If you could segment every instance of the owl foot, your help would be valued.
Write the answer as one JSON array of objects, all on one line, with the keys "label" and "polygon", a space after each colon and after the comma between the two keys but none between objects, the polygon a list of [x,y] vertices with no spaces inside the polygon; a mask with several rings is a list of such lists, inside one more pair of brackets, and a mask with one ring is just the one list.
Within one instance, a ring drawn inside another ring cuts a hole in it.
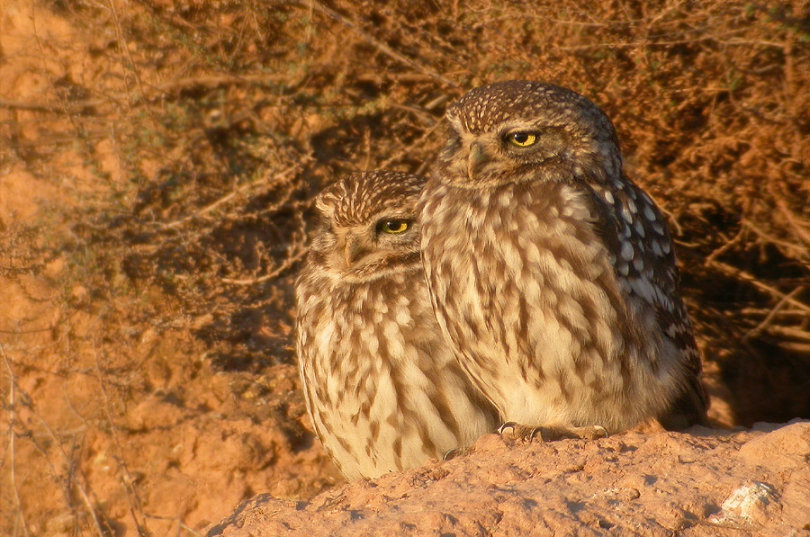
[{"label": "owl foot", "polygon": [[591,440],[608,436],[606,429],[598,425],[578,427],[572,426],[540,426],[532,427],[519,424],[512,422],[507,422],[499,427],[498,434],[504,436],[508,433],[511,437],[525,441],[531,441],[538,437],[541,441],[552,441],[564,439],[587,439]]},{"label": "owl foot", "polygon": [[461,457],[469,454],[473,452],[474,450],[472,446],[465,446],[467,447],[462,447],[451,449],[444,453],[442,460],[447,461],[451,460],[457,457]]}]

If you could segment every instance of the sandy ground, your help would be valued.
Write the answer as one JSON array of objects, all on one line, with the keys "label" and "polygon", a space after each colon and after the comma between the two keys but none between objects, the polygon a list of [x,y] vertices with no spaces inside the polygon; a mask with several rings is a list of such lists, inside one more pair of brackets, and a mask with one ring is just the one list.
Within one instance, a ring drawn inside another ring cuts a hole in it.
[{"label": "sandy ground", "polygon": [[761,425],[750,431],[736,432],[694,428],[687,433],[629,433],[595,441],[569,440],[544,444],[517,445],[494,434],[480,438],[472,454],[446,462],[434,462],[416,470],[334,488],[306,502],[287,502],[262,494],[241,505],[234,515],[209,528],[209,537],[276,536],[284,535],[343,536],[426,535],[466,537],[498,536],[573,536],[602,535],[659,537],[670,536],[810,536],[810,421],[783,425]]}]

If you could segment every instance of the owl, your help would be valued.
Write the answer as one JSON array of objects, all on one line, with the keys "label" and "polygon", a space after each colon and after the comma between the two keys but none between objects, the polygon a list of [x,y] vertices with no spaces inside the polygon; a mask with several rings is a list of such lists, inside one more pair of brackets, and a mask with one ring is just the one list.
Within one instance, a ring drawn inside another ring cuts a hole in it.
[{"label": "owl", "polygon": [[384,473],[417,466],[432,458],[442,457],[446,452],[471,444],[479,435],[496,430],[497,413],[466,376],[441,333],[432,310],[420,258],[420,235],[415,206],[425,179],[391,170],[352,174],[326,188],[314,201],[321,221],[296,284],[297,322],[297,349],[299,368],[308,411],[316,432],[333,461],[348,479],[376,477]]},{"label": "owl", "polygon": [[562,431],[581,437],[622,431],[655,416],[668,428],[683,428],[704,419],[708,403],[699,379],[701,366],[688,316],[678,290],[678,273],[667,223],[651,198],[623,174],[621,155],[612,123],[596,105],[571,90],[540,82],[507,81],[474,89],[448,108],[449,135],[421,195],[418,208],[421,224],[423,263],[437,319],[462,368],[508,422],[531,427],[531,432]]}]

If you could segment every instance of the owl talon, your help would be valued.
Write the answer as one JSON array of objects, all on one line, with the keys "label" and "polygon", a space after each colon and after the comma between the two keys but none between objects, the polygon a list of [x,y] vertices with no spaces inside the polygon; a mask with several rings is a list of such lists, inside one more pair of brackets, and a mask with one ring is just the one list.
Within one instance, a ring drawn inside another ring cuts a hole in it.
[{"label": "owl talon", "polygon": [[563,439],[583,439],[592,440],[607,437],[608,433],[604,427],[599,425],[577,427],[569,426],[538,427],[533,430],[530,440],[535,438],[539,434],[542,441],[553,441]]},{"label": "owl talon", "polygon": [[448,461],[458,457],[464,456],[471,453],[473,450],[471,446],[465,447],[460,447],[448,450],[449,451],[445,452],[442,458],[443,461]]},{"label": "owl talon", "polygon": [[509,436],[515,439],[529,441],[534,437],[535,433],[539,428],[537,427],[530,427],[519,424],[515,422],[509,421],[501,425],[496,432],[503,437]]},{"label": "owl talon", "polygon": [[600,425],[595,425],[590,427],[596,435],[592,438],[605,438],[609,436],[609,434],[606,428]]},{"label": "owl talon", "polygon": [[506,422],[501,425],[497,430],[497,434],[503,436],[507,429],[511,429],[513,435],[519,425],[515,422]]},{"label": "owl talon", "polygon": [[507,422],[499,427],[498,432],[501,436],[505,436],[508,431],[513,438],[525,441],[530,442],[536,439],[543,441],[554,441],[564,439],[585,439],[592,440],[607,437],[609,432],[603,427],[598,425],[578,427],[572,426],[542,426],[530,427],[518,424],[514,422]]}]

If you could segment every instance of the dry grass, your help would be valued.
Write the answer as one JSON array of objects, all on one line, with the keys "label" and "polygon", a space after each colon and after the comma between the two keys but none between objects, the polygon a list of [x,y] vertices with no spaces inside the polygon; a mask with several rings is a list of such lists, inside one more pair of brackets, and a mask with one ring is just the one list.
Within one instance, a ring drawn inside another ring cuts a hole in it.
[{"label": "dry grass", "polygon": [[[0,272],[10,280],[42,275],[55,260],[66,259],[67,275],[57,282],[59,308],[97,318],[95,339],[103,357],[66,366],[73,333],[58,334],[55,345],[64,362],[50,372],[114,385],[98,405],[96,422],[77,425],[113,433],[128,399],[150,391],[150,380],[128,386],[126,361],[106,358],[124,332],[188,330],[213,370],[256,378],[273,366],[291,364],[291,282],[306,243],[305,230],[312,194],[339,172],[384,167],[424,173],[442,140],[441,116],[446,105],[475,85],[512,78],[543,79],[573,88],[600,104],[616,123],[631,175],[654,195],[671,217],[683,270],[684,289],[710,369],[736,394],[730,402],[740,424],[810,415],[810,203],[810,2],[606,1],[584,7],[576,2],[502,3],[480,0],[462,3],[323,0],[235,2],[139,0],[132,2],[88,1],[36,5],[32,12],[59,18],[72,28],[72,37],[36,32],[30,68],[40,88],[21,96],[0,94],[1,168],[23,167],[32,176],[58,189],[65,203],[26,223],[0,222],[5,257]],[[62,526],[94,535],[120,534],[124,517],[136,533],[150,533],[135,478],[128,477],[124,459],[117,468],[129,492],[130,515],[113,516],[82,478],[82,442],[47,423],[23,378],[41,366],[25,359],[23,328],[0,326],[0,338],[17,337],[4,351],[3,410],[9,419],[1,469],[13,495],[3,494],[2,504],[14,513],[1,528],[12,535],[38,534],[17,493],[20,443],[33,443],[32,456],[51,465],[50,474],[75,518]]]}]

